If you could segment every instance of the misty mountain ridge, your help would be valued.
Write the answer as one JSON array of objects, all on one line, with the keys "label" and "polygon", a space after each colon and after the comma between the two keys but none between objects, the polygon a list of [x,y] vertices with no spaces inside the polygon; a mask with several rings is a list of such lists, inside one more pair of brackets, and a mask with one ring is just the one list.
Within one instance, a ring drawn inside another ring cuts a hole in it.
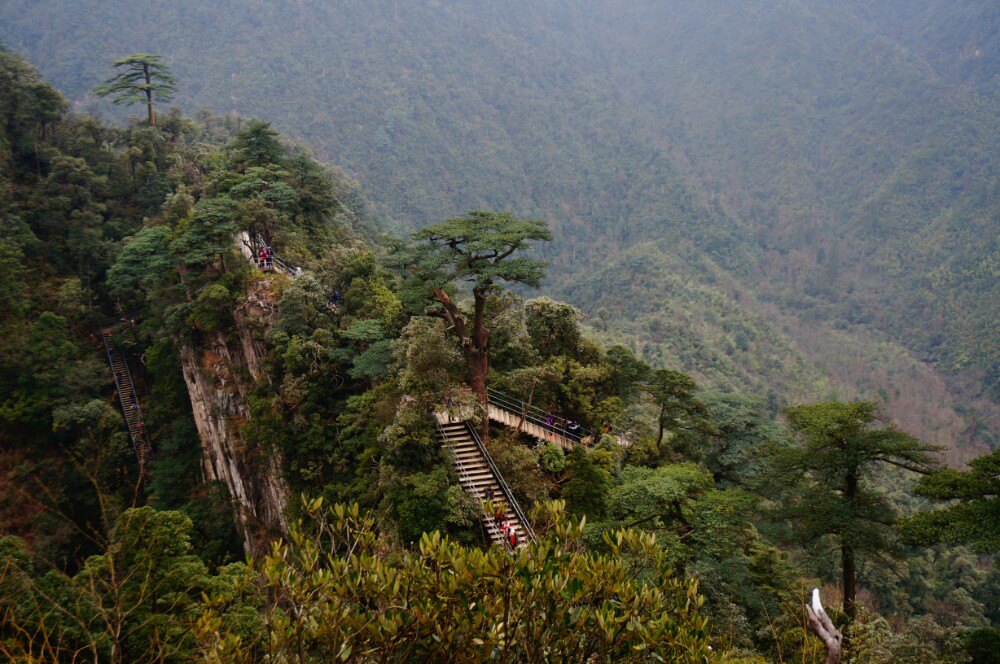
[{"label": "misty mountain ridge", "polygon": [[265,117],[359,179],[379,211],[399,228],[413,228],[475,208],[505,209],[551,221],[557,237],[545,256],[553,263],[545,290],[579,305],[600,331],[635,345],[648,358],[690,371],[711,383],[751,389],[767,381],[781,403],[791,394],[859,396],[882,399],[893,417],[930,441],[981,451],[996,442],[1000,371],[995,313],[997,302],[997,8],[988,2],[847,3],[781,2],[746,9],[726,3],[631,2],[453,3],[344,2],[198,3],[34,2],[11,0],[0,6],[0,39],[27,56],[74,101],[96,108],[89,91],[115,56],[134,51],[162,52],[181,81],[177,104]]}]

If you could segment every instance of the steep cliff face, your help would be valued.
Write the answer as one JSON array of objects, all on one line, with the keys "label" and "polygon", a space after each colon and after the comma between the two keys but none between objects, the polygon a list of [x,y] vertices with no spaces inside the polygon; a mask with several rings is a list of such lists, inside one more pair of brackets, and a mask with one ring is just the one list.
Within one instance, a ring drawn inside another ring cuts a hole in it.
[{"label": "steep cliff face", "polygon": [[286,530],[286,513],[289,491],[282,472],[282,458],[277,450],[245,446],[240,429],[250,418],[247,397],[258,381],[267,379],[260,371],[265,350],[263,339],[276,306],[278,281],[285,278],[275,275],[254,282],[250,287],[246,298],[234,312],[234,328],[205,335],[196,346],[181,346],[180,358],[202,447],[202,474],[206,481],[219,480],[225,483],[232,498],[236,525],[244,540],[246,552],[261,552],[271,537]]}]

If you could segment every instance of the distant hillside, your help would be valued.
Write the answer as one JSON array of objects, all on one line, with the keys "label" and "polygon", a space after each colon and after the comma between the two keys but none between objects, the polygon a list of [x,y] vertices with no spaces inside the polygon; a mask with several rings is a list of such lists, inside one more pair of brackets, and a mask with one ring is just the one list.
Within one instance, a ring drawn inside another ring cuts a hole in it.
[{"label": "distant hillside", "polygon": [[[360,180],[382,213],[403,227],[413,227],[478,206],[546,217],[556,230],[549,289],[595,314],[606,311],[605,330],[644,336],[647,355],[729,385],[772,383],[779,401],[794,393],[861,394],[886,400],[892,412],[921,421],[917,432],[934,441],[997,444],[1000,355],[997,326],[998,112],[997,79],[998,9],[989,1],[777,2],[748,9],[718,0],[696,3],[608,0],[489,3],[287,0],[241,3],[4,0],[0,5],[0,39],[29,58],[72,99],[83,105],[97,104],[88,91],[107,74],[110,59],[134,51],[162,52],[180,79],[179,104],[267,117],[284,131],[300,136]],[[670,322],[654,334],[637,327],[645,318]],[[736,340],[734,329],[767,342],[767,347]]]}]

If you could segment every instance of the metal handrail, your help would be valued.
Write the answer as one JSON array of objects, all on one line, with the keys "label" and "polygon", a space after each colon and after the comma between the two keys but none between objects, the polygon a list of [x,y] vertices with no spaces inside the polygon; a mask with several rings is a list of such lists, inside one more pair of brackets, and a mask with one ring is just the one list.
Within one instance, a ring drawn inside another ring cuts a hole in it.
[{"label": "metal handrail", "polygon": [[471,433],[473,438],[490,468],[507,499],[510,507],[519,518],[525,531],[531,540],[535,540],[536,536],[526,516],[515,499],[512,491],[507,484],[486,447],[473,426],[471,426],[467,420],[463,420],[466,427]]},{"label": "metal handrail", "polygon": [[[131,442],[135,450],[140,463],[144,464],[147,460],[147,455],[151,449],[151,445],[144,427],[137,430],[138,434],[134,433],[128,418],[128,410],[124,401],[121,384],[114,366],[109,339],[111,331],[102,330],[101,335],[112,374],[126,426],[129,431]],[[128,364],[123,356],[122,363],[125,369],[128,382],[128,390],[130,398],[130,403],[135,405],[136,414],[140,423],[144,422],[141,409]]]},{"label": "metal handrail", "polygon": [[[566,419],[553,413],[510,396],[493,388],[487,388],[488,396],[492,400],[525,413],[527,417],[537,422],[540,418],[544,423],[543,415],[545,419],[550,416],[556,419],[566,420]],[[588,435],[592,435],[591,431],[581,425],[580,430]]]},{"label": "metal handrail", "polygon": [[[460,477],[464,477],[471,486],[473,479],[471,474],[457,454],[452,450],[451,454],[456,464],[459,468]],[[511,547],[495,525],[492,525],[492,519],[487,515],[483,520],[488,523],[487,527],[491,533],[491,539],[494,534],[498,535],[499,540],[508,548]],[[448,436],[439,420],[435,416],[435,425],[439,436],[442,441],[448,440]]]},{"label": "metal handrail", "polygon": [[295,277],[298,266],[283,260],[272,254],[271,259],[274,265],[276,265],[283,271],[291,276]]},{"label": "metal handrail", "polygon": [[[546,428],[551,427],[544,419],[550,416],[556,419],[566,420],[534,405],[530,405],[488,386],[487,391],[488,401],[498,406],[522,416],[527,420]],[[557,431],[565,438],[582,445],[585,438],[590,438],[593,444],[599,443],[599,436],[592,430],[579,426],[579,433],[574,434],[565,429],[552,427],[552,430]],[[627,444],[629,440],[628,433],[615,427],[610,427],[610,433],[620,439],[621,444]],[[540,415],[533,415],[528,412],[533,411]]]},{"label": "metal handrail", "polygon": [[[278,257],[272,252],[269,259],[272,267],[276,266],[281,271],[291,276],[295,277],[299,267]],[[254,241],[249,239],[249,235],[244,230],[243,234],[246,234],[246,238],[241,240],[248,250],[250,254],[250,259],[258,268],[267,267],[259,265],[260,259],[257,257],[254,245]],[[256,242],[266,248],[266,243],[262,240],[258,236]]]},{"label": "metal handrail", "polygon": [[589,437],[593,439],[594,433],[581,425],[576,433],[570,431],[564,426],[551,425],[545,420],[549,417],[565,421],[565,419],[537,407],[515,399],[492,388],[487,388],[488,401],[501,408],[521,416],[526,420],[551,431],[560,433],[562,437],[582,445],[583,439]]}]

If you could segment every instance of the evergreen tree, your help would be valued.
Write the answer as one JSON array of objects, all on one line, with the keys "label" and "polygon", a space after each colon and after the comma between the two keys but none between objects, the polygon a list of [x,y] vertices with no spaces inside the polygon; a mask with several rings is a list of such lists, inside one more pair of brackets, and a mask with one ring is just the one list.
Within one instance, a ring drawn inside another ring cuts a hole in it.
[{"label": "evergreen tree", "polygon": [[796,525],[792,538],[803,544],[817,544],[832,539],[840,552],[843,589],[843,610],[851,620],[856,612],[858,556],[876,556],[890,551],[893,545],[892,530],[896,515],[889,499],[870,482],[883,465],[897,466],[914,472],[926,473],[935,467],[930,453],[940,448],[920,441],[893,426],[878,426],[876,406],[869,402],[823,402],[788,408],[785,413],[799,444],[777,450],[773,457],[772,480],[779,489],[781,500],[774,514]]},{"label": "evergreen tree", "polygon": [[129,105],[137,103],[145,103],[147,107],[149,126],[155,126],[154,101],[169,101],[175,89],[175,80],[169,69],[163,62],[161,56],[154,54],[134,54],[113,62],[113,67],[121,71],[105,81],[105,84],[95,88],[95,93],[102,97],[112,96],[112,102],[117,105]]},{"label": "evergreen tree", "polygon": [[242,171],[251,167],[266,167],[273,164],[281,164],[287,152],[278,138],[278,133],[266,122],[256,120],[250,122],[246,129],[240,132],[229,148],[232,164]]},{"label": "evergreen tree", "polygon": [[696,397],[697,385],[691,377],[683,373],[667,369],[657,369],[652,372],[647,388],[659,409],[658,418],[657,446],[661,448],[660,455],[664,454],[663,446],[665,432],[670,431],[679,439],[671,445],[676,449],[682,449],[691,443],[693,438],[714,433],[715,429],[705,408]]},{"label": "evergreen tree", "polygon": [[[435,301],[436,305],[429,313],[444,318],[458,337],[466,363],[469,384],[481,403],[486,405],[489,364],[490,335],[485,319],[487,299],[500,290],[499,281],[538,287],[544,274],[544,263],[513,254],[526,249],[531,240],[552,240],[546,222],[514,218],[511,214],[472,210],[467,216],[455,218],[424,228],[412,236],[421,244],[415,254],[406,254],[412,260],[406,290],[420,302]],[[471,283],[473,302],[471,316],[464,311],[449,292],[449,286],[456,283]],[[481,436],[488,439],[488,420],[484,418]]]},{"label": "evergreen tree", "polygon": [[607,494],[610,488],[610,479],[607,472],[596,464],[592,456],[587,454],[581,447],[577,447],[566,456],[566,474],[569,478],[562,488],[562,497],[567,500],[567,506],[571,513],[596,517],[604,516]]},{"label": "evergreen tree", "polygon": [[921,478],[914,491],[918,495],[941,501],[957,501],[944,508],[921,512],[907,520],[903,525],[904,535],[909,543],[924,544],[943,542],[951,544],[970,544],[980,551],[994,554],[1000,551],[1000,449],[972,460],[968,471],[944,469]]},{"label": "evergreen tree", "polygon": [[712,436],[703,461],[721,486],[741,485],[752,485],[760,472],[768,445],[786,443],[787,435],[783,428],[769,417],[767,400],[763,397],[736,392],[713,390],[700,393],[697,398],[704,405],[718,430],[716,435]]},{"label": "evergreen tree", "polygon": [[533,346],[545,359],[557,355],[576,356],[581,339],[579,324],[579,311],[571,305],[544,297],[531,300],[525,303],[526,327]]}]

